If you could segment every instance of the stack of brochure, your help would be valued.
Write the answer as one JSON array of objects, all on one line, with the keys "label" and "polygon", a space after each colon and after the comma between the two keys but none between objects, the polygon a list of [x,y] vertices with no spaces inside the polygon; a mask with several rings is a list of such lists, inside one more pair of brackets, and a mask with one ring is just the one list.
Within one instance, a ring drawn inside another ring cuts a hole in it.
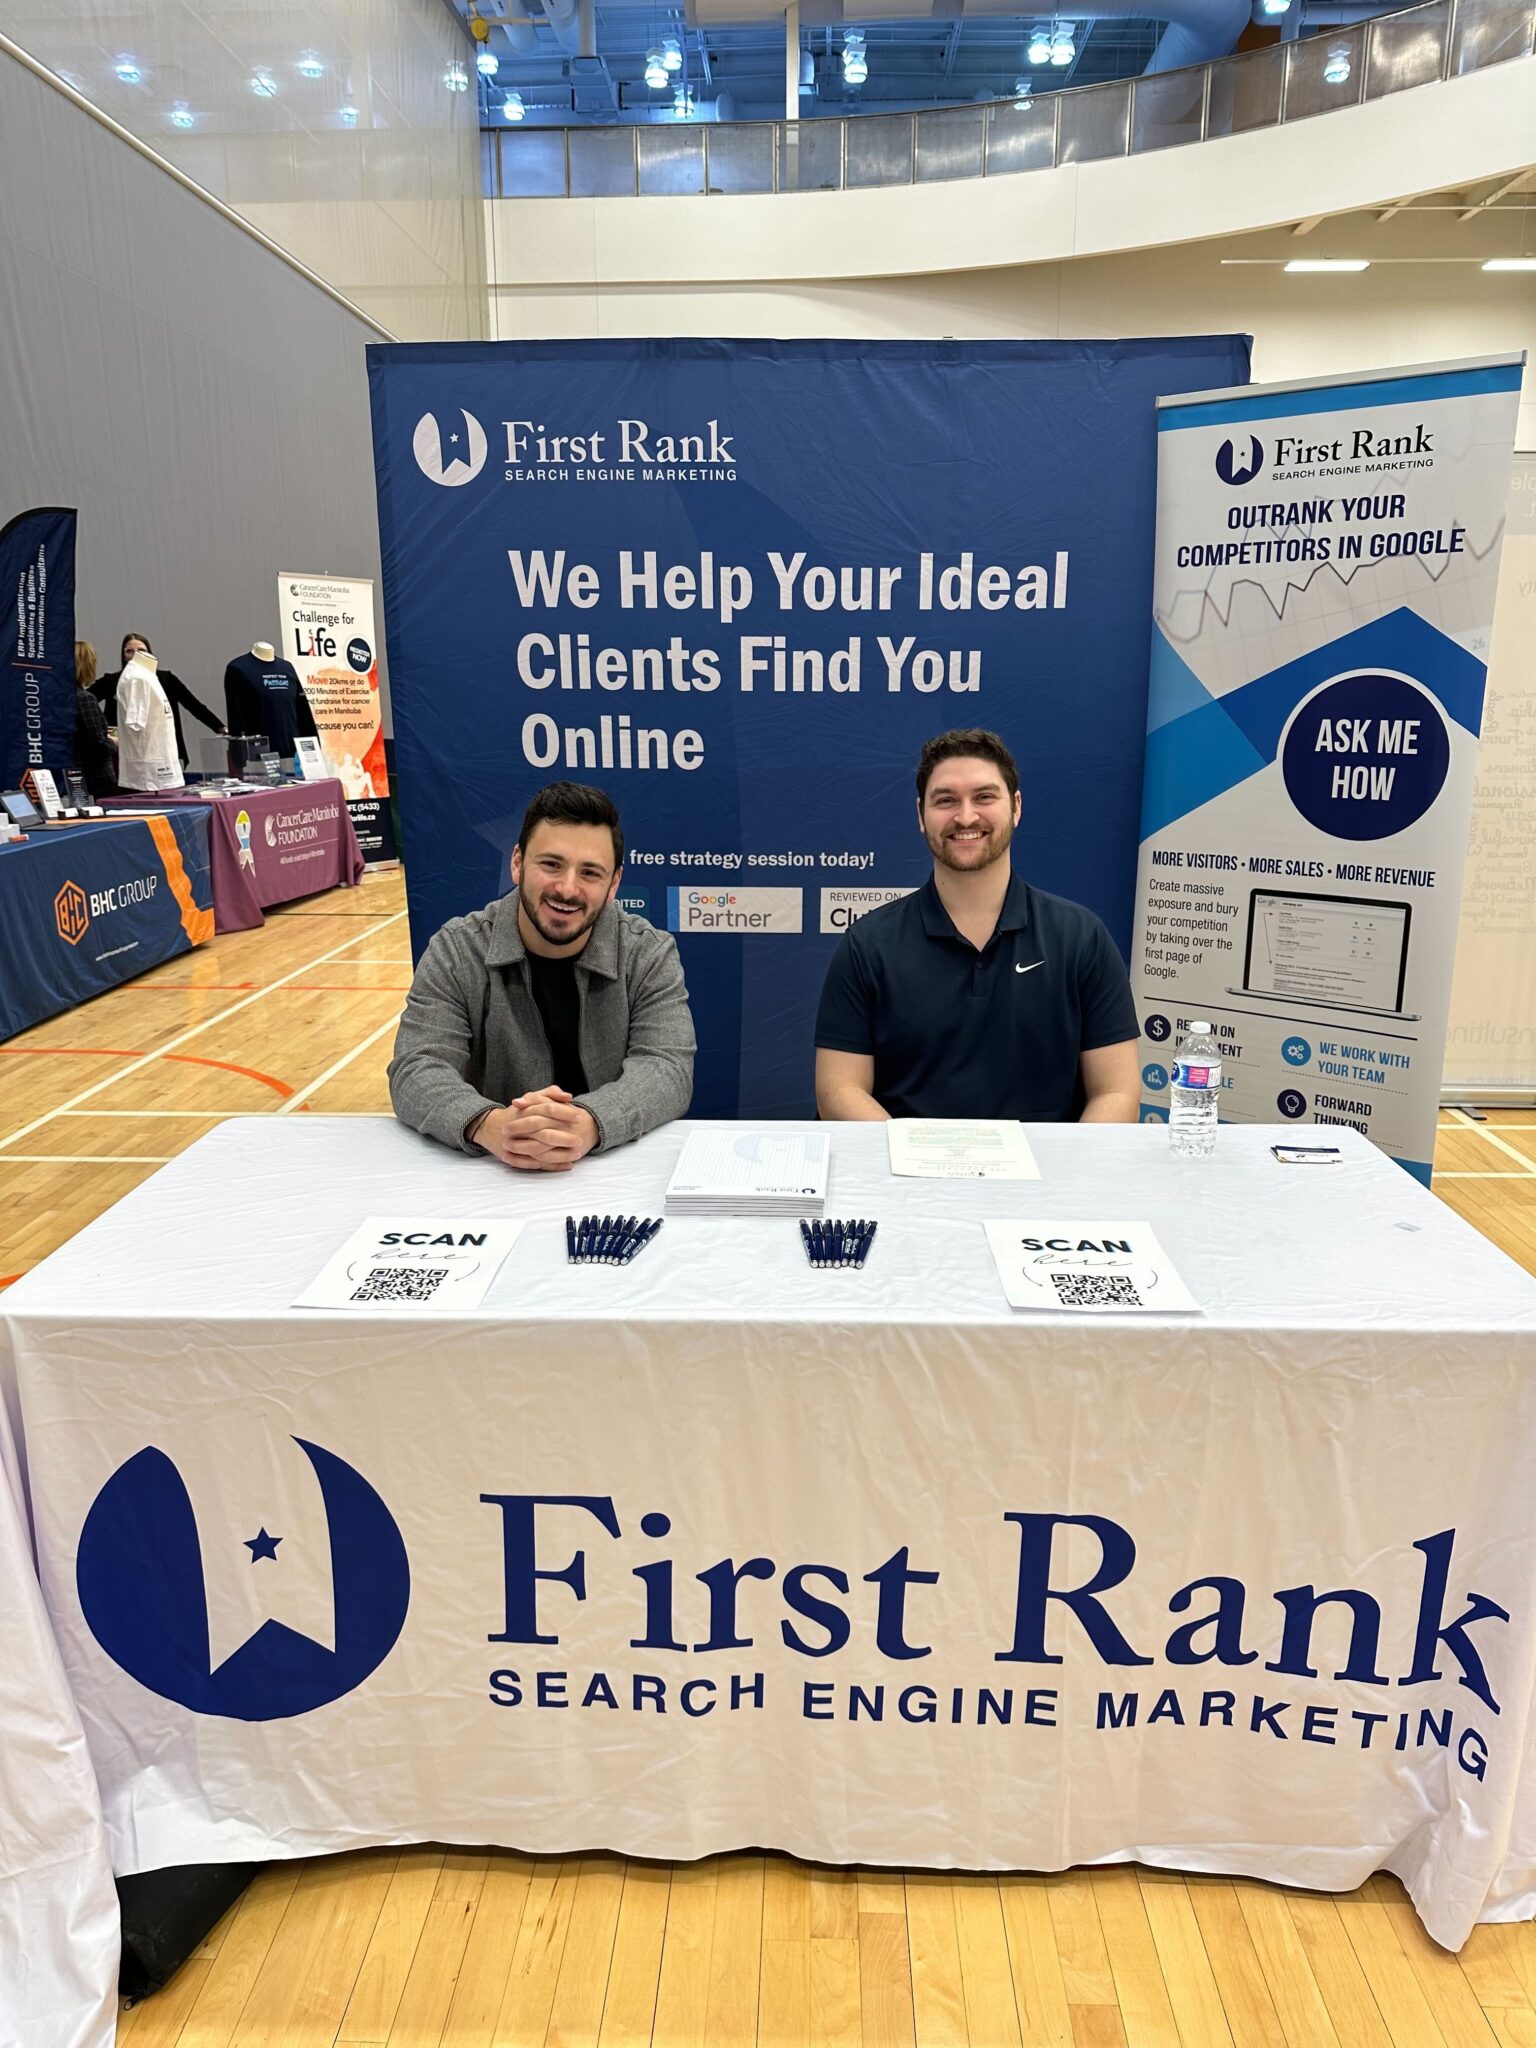
[{"label": "stack of brochure", "polygon": [[829,1138],[823,1131],[752,1130],[740,1126],[690,1131],[665,1195],[666,1215],[678,1217],[822,1217],[825,1212],[829,1173]]}]

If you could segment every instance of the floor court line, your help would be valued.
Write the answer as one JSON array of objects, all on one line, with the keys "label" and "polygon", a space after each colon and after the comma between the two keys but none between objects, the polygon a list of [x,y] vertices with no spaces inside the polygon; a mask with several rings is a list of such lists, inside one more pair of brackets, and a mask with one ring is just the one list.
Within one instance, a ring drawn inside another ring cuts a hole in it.
[{"label": "floor court line", "polygon": [[79,1164],[93,1163],[114,1166],[134,1164],[171,1164],[175,1155],[42,1155],[8,1154],[3,1163],[56,1163]]},{"label": "floor court line", "polygon": [[303,1106],[311,1095],[342,1071],[388,1032],[397,1029],[398,1018],[392,1017],[321,1074],[282,1104],[275,1114],[286,1115]]},{"label": "floor court line", "polygon": [[[235,1063],[197,1056],[158,1051],[148,1056],[154,1058],[164,1057],[176,1063],[193,1064],[238,1074],[258,1081],[285,1097],[293,1092],[290,1085],[262,1071]],[[0,1047],[0,1055],[26,1057],[98,1057],[138,1059],[144,1057],[132,1050],[70,1047],[28,1048]],[[51,1115],[56,1116],[65,1112],[56,1109]],[[5,1138],[0,1144],[14,1142]]]},{"label": "floor court line", "polygon": [[1474,1129],[1499,1151],[1524,1165],[1528,1171],[1536,1172],[1536,1163],[1505,1140],[1489,1131],[1486,1126],[1472,1125]]},{"label": "floor court line", "polygon": [[[108,1076],[0,1141],[0,1154],[41,1128],[63,1109],[72,1108],[141,1071],[155,1059],[165,1057],[187,1041],[242,1011],[303,973],[321,965],[359,943],[372,934],[359,934],[338,943],[316,958],[300,965],[274,983],[259,988],[239,1001],[190,1027],[164,1047],[141,1057],[124,1069]],[[372,921],[372,931],[385,930],[408,914],[403,910]]]}]

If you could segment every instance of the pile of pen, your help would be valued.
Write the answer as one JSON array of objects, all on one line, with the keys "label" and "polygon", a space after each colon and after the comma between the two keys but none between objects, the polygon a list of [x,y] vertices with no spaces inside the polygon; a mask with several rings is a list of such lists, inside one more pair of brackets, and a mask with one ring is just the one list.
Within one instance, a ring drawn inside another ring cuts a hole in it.
[{"label": "pile of pen", "polygon": [[566,1217],[567,1258],[569,1263],[628,1264],[662,1229],[662,1219],[606,1216]]},{"label": "pile of pen", "polygon": [[811,1222],[801,1221],[800,1230],[808,1261],[814,1268],[823,1269],[864,1266],[878,1225],[873,1220],[855,1219],[847,1221],[834,1220]]}]

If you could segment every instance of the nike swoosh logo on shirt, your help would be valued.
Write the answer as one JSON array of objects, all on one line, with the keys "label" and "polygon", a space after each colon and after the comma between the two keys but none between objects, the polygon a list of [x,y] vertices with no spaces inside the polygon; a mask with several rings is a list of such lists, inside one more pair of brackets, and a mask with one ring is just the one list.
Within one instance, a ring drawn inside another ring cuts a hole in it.
[{"label": "nike swoosh logo on shirt", "polygon": [[1018,974],[1024,974],[1046,963],[1042,961],[1038,961],[1027,965],[1016,964],[1015,971]]}]

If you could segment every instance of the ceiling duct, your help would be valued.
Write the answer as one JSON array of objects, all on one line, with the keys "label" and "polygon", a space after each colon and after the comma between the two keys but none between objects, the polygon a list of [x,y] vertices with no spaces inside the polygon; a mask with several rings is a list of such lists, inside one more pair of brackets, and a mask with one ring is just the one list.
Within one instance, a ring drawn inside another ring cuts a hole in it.
[{"label": "ceiling duct", "polygon": [[[1153,0],[1144,12],[1166,26],[1147,68],[1152,72],[1168,71],[1230,54],[1251,17],[1251,0]],[[921,19],[950,20],[958,13],[964,18],[990,19],[1021,14],[1018,0],[901,0],[800,0],[799,17],[802,27],[835,27],[846,21],[865,26],[914,19],[914,3]],[[701,26],[782,21],[782,7],[775,11],[766,0],[690,0],[689,19]],[[1062,20],[1127,19],[1132,11],[1129,0],[1062,0]]]}]

